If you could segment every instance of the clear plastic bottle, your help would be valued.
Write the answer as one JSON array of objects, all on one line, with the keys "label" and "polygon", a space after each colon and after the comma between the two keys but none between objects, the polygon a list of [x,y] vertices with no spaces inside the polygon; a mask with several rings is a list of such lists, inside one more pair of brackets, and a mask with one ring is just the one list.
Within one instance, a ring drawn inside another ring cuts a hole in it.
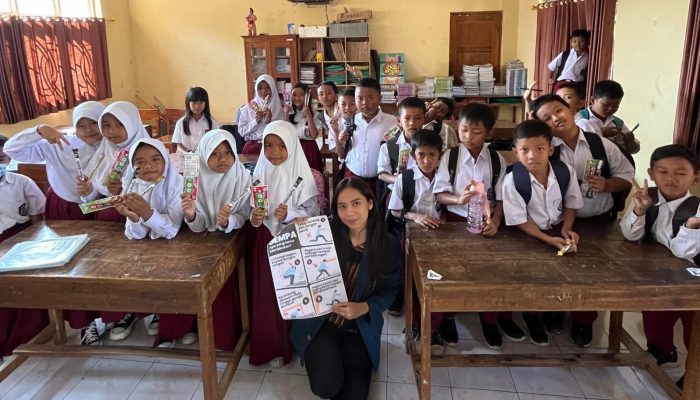
[{"label": "clear plastic bottle", "polygon": [[484,211],[484,201],[486,201],[486,195],[478,193],[471,197],[467,205],[467,211],[468,215],[467,220],[467,229],[470,233],[475,234],[481,234],[483,229]]}]

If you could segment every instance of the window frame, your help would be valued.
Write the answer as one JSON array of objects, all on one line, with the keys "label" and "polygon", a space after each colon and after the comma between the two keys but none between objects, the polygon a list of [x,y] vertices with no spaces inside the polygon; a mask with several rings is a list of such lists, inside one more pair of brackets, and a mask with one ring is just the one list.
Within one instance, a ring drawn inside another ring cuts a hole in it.
[{"label": "window frame", "polygon": [[[19,10],[18,3],[22,1],[32,1],[30,0],[6,0],[10,6],[10,12],[0,12],[0,16],[9,16],[14,15],[28,17],[44,17],[49,18],[60,17],[64,17],[61,12],[61,0],[52,0],[53,4],[54,13],[51,15],[31,15],[19,13],[18,10]],[[88,4],[90,18],[100,18],[102,17],[97,15],[97,10],[99,9],[96,4],[96,0],[87,0]],[[78,17],[65,16],[65,18],[76,18]]]}]

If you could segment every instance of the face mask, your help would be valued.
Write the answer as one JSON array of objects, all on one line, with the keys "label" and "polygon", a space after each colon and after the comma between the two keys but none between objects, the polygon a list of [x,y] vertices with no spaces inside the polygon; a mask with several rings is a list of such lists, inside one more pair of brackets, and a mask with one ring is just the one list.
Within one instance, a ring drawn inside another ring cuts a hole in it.
[{"label": "face mask", "polygon": [[6,174],[7,164],[0,164],[0,178],[4,177]]}]

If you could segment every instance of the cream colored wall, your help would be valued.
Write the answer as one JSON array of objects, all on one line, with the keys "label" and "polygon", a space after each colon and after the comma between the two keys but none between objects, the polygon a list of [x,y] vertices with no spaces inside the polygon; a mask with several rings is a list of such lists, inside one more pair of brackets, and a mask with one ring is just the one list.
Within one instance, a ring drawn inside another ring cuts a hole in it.
[{"label": "cream colored wall", "polygon": [[517,46],[516,54],[518,58],[522,60],[528,70],[528,85],[532,83],[534,75],[535,63],[536,33],[537,15],[536,11],[531,10],[531,6],[536,3],[534,0],[519,0],[518,5]]},{"label": "cream colored wall", "polygon": [[[231,121],[234,117],[235,109],[246,101],[246,85],[242,35],[247,34],[245,20],[250,2],[222,0],[199,1],[194,8],[190,0],[172,0],[168,2],[167,11],[163,9],[163,2],[156,0],[130,0],[130,4],[136,73],[136,85],[139,96],[150,101],[156,96],[168,107],[184,107],[184,95],[189,86],[200,85],[209,91],[213,115],[220,121]],[[448,74],[449,46],[449,13],[460,11],[503,11],[502,62],[517,57],[517,45],[519,0],[395,0],[389,1],[345,0],[328,6],[328,17],[332,22],[344,6],[350,9],[373,9],[373,17],[369,22],[369,33],[372,46],[380,52],[405,52],[407,60],[408,79],[421,81],[424,76],[444,75]],[[258,33],[284,34],[288,23],[311,25],[326,25],[325,6],[295,5],[285,0],[267,0],[254,4],[255,13],[258,18]]]},{"label": "cream colored wall", "polygon": [[[103,18],[115,20],[106,22],[106,31],[112,87],[112,97],[101,102],[107,104],[117,100],[133,100],[135,91],[134,69],[132,60],[131,25],[129,13],[129,5],[127,0],[100,0]],[[10,137],[24,129],[40,124],[59,125],[67,125],[71,124],[72,109],[42,116],[35,119],[14,124],[0,124],[0,133]]]}]

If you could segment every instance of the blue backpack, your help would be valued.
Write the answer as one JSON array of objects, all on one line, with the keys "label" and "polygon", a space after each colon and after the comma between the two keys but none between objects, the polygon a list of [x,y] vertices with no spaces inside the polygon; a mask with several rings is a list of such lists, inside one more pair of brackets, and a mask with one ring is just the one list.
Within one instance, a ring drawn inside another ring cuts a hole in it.
[{"label": "blue backpack", "polygon": [[[529,172],[523,164],[518,161],[510,166],[513,176],[514,184],[517,191],[527,205],[531,199],[532,189]],[[550,159],[549,161],[553,170],[561,193],[562,201],[564,200],[571,178],[569,170],[565,163],[556,159]]]}]

